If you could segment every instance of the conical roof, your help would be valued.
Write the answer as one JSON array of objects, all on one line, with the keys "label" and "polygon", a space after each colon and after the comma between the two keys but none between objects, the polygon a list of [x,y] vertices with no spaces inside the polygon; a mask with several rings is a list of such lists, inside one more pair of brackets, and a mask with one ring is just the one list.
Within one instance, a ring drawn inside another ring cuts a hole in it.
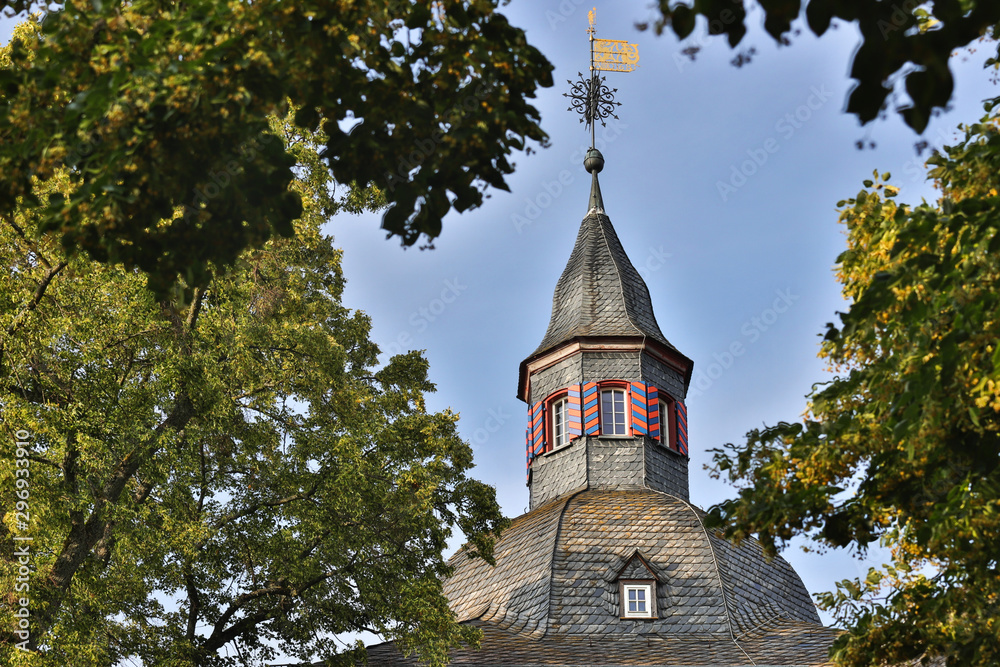
[{"label": "conical roof", "polygon": [[638,336],[651,339],[673,348],[662,333],[655,318],[647,286],[627,256],[611,222],[604,210],[596,169],[592,176],[592,185],[588,211],[581,224],[573,251],[555,289],[551,318],[547,331],[539,347],[532,353],[533,357],[580,336]]}]

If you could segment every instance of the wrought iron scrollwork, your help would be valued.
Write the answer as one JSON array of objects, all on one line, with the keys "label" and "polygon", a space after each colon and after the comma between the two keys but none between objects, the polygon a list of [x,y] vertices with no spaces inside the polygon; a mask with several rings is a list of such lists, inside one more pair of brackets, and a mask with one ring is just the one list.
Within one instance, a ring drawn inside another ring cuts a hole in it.
[{"label": "wrought iron scrollwork", "polygon": [[588,78],[579,73],[580,78],[577,82],[567,81],[571,86],[571,92],[562,94],[570,99],[571,106],[567,109],[582,114],[580,121],[585,122],[588,127],[593,126],[596,121],[600,121],[602,126],[606,125],[605,119],[610,116],[616,119],[615,108],[621,104],[613,99],[617,89],[610,89],[606,86],[604,77],[594,73]]}]

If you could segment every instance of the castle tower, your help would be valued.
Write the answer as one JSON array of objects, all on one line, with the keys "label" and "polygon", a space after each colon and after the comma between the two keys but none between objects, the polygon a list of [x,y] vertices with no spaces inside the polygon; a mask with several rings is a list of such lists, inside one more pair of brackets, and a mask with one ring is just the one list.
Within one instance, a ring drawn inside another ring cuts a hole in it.
[{"label": "castle tower", "polygon": [[526,458],[531,509],[568,492],[583,489],[653,489],[688,500],[688,462],[687,419],[684,401],[694,364],[665,338],[655,318],[647,286],[628,258],[605,211],[598,176],[605,162],[599,150],[590,150],[584,164],[593,176],[589,204],[568,262],[556,286],[550,322],[540,346],[520,364],[518,397],[529,405],[526,435]]}]

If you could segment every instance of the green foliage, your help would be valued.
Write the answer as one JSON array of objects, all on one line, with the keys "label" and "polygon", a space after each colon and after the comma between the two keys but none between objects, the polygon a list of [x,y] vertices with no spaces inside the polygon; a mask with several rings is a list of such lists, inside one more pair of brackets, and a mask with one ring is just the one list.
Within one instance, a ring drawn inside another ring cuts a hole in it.
[{"label": "green foliage", "polygon": [[[458,625],[442,594],[440,578],[450,571],[441,555],[456,526],[462,528],[480,556],[492,559],[492,538],[504,525],[492,489],[465,476],[472,464],[471,448],[456,435],[455,414],[426,412],[427,362],[417,353],[399,355],[379,369],[366,315],[342,307],[341,254],[319,230],[333,208],[331,176],[318,156],[318,137],[272,118],[269,131],[299,163],[292,186],[304,205],[293,238],[271,238],[188,291],[179,286],[167,299],[153,296],[141,271],[65,253],[55,236],[35,233],[47,224],[48,201],[80,184],[66,168],[33,185],[32,195],[40,202],[0,216],[0,311],[0,429],[6,453],[0,462],[2,624],[1,663],[10,665],[96,667],[131,659],[150,665],[258,665],[279,650],[302,661],[333,658],[336,634],[367,629],[398,641],[430,664],[444,664],[450,647],[479,640],[475,629]],[[29,586],[31,653],[13,649],[17,561],[12,557],[15,534],[32,536]],[[26,529],[17,526],[13,442],[27,431],[30,520]],[[378,203],[378,192],[355,190],[355,207]]]},{"label": "green foliage", "polygon": [[1000,133],[997,114],[967,128],[965,140],[928,161],[943,195],[937,205],[909,206],[895,202],[896,190],[877,174],[855,198],[840,203],[849,246],[839,259],[838,276],[851,305],[838,326],[829,325],[821,353],[841,375],[814,389],[805,421],[751,431],[745,444],[714,451],[716,471],[740,487],[739,497],[712,508],[711,514],[731,538],[742,539],[755,532],[772,553],[795,535],[806,535],[824,547],[852,547],[862,554],[876,539],[891,548],[892,562],[861,580],[840,582],[836,592],[820,595],[821,605],[834,611],[848,632],[837,641],[831,654],[842,665],[898,664],[924,655],[946,657],[948,666],[985,667],[1000,664],[1000,259]]},{"label": "green foliage", "polygon": [[[797,28],[793,26],[805,6],[805,18],[810,30],[821,37],[836,19],[857,25],[862,41],[852,58],[851,77],[857,82],[848,98],[847,111],[856,115],[863,124],[875,119],[885,108],[895,80],[900,78],[912,103],[899,110],[906,123],[918,133],[922,133],[935,109],[944,108],[952,97],[954,82],[948,63],[951,53],[984,36],[1000,38],[1000,4],[992,0],[956,0],[928,3],[912,0],[760,0],[759,7],[764,11],[764,29],[780,44],[787,45]],[[739,45],[746,35],[747,7],[753,4],[744,0],[696,0],[692,3],[673,0],[659,0],[660,16],[653,25],[658,35],[669,25],[681,40],[692,32],[698,14],[706,19],[710,33],[725,35],[731,47]],[[733,63],[743,64],[748,58],[741,54]],[[995,68],[998,62],[995,56],[986,64]]]},{"label": "green foliage", "polygon": [[[269,116],[284,117],[294,104],[297,126],[326,134],[321,158],[339,183],[356,185],[354,193],[380,188],[389,206],[382,227],[408,244],[439,235],[444,214],[479,207],[486,186],[506,189],[504,176],[512,172],[511,153],[548,140],[538,125],[539,112],[527,102],[539,87],[551,85],[551,65],[496,8],[500,0],[327,2],[321,0],[240,2],[219,0],[102,2],[68,0],[59,11],[45,15],[40,32],[15,37],[0,71],[0,210],[11,210],[17,201],[38,209],[38,232],[55,236],[67,252],[86,251],[93,259],[142,270],[160,297],[180,278],[189,285],[203,285],[214,267],[230,266],[245,247],[259,247],[274,235],[289,236],[303,203],[288,187],[295,159],[269,129]],[[42,201],[32,196],[32,177],[47,179],[66,166],[65,190]],[[28,2],[9,0],[1,6],[24,10]]]}]

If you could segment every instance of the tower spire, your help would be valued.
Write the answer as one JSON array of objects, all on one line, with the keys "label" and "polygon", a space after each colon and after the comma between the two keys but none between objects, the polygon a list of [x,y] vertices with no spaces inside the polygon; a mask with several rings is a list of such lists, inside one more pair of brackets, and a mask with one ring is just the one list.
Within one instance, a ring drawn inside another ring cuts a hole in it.
[{"label": "tower spire", "polygon": [[622,104],[614,99],[617,88],[609,89],[603,76],[598,75],[599,71],[631,72],[638,67],[639,54],[637,44],[630,44],[623,40],[596,39],[596,7],[588,13],[589,25],[587,30],[590,48],[590,64],[588,77],[578,73],[580,78],[577,82],[567,81],[572,89],[563,96],[570,98],[570,110],[581,114],[580,121],[585,123],[590,132],[591,144],[584,161],[585,169],[593,175],[588,207],[588,214],[593,212],[604,213],[604,206],[597,174],[604,168],[604,157],[596,147],[595,132],[596,123],[600,122],[603,127],[608,116],[618,119],[614,109]]},{"label": "tower spire", "polygon": [[531,507],[535,508],[559,496],[582,488],[653,489],[688,498],[686,409],[683,401],[691,376],[692,362],[666,340],[654,316],[648,287],[629,259],[605,210],[598,176],[606,162],[594,143],[594,125],[613,113],[618,104],[599,71],[632,71],[638,59],[637,47],[621,41],[595,39],[594,12],[590,12],[591,69],[567,95],[591,131],[591,145],[583,162],[592,179],[588,207],[566,266],[556,285],[550,321],[542,342],[519,366],[518,396],[530,406],[526,435],[526,465]]}]

